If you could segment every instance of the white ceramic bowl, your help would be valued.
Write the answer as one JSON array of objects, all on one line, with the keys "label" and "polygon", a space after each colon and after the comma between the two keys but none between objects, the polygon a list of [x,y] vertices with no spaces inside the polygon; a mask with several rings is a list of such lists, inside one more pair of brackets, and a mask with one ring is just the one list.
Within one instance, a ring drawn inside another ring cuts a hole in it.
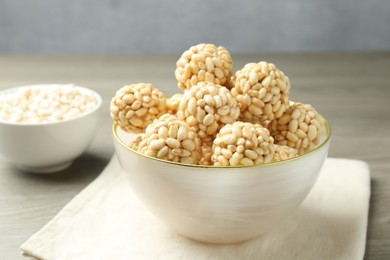
[{"label": "white ceramic bowl", "polygon": [[314,150],[304,155],[284,161],[262,165],[245,167],[206,167],[173,163],[143,155],[131,149],[127,145],[135,136],[127,133],[114,124],[113,129],[115,148],[121,166],[128,176],[133,189],[147,208],[166,224],[179,233],[190,238],[204,242],[217,243],[233,243],[247,240],[261,235],[286,218],[300,205],[311,189],[317,178],[324,161],[327,156],[331,132],[329,125],[326,121],[326,133],[321,144]]},{"label": "white ceramic bowl", "polygon": [[[0,156],[14,164],[19,168],[25,171],[39,173],[49,173],[58,171],[66,168],[71,165],[72,161],[81,155],[87,149],[93,138],[98,124],[99,112],[102,102],[101,96],[94,91],[86,88],[77,86],[77,87],[89,92],[96,97],[97,104],[94,109],[75,118],[49,123],[15,123],[0,121]],[[0,91],[0,95],[11,93],[23,87],[18,87]],[[36,86],[46,86],[44,85],[33,85]]]}]

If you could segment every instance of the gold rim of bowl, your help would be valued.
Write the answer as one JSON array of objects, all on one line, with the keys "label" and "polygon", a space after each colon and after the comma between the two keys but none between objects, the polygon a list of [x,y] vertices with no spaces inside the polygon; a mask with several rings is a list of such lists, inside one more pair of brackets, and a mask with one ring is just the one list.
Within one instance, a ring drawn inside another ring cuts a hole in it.
[{"label": "gold rim of bowl", "polygon": [[169,161],[157,158],[147,155],[141,153],[132,149],[120,139],[117,133],[117,128],[120,126],[114,121],[112,128],[113,134],[116,140],[124,147],[131,152],[143,157],[151,159],[162,163],[171,164],[184,167],[203,168],[219,168],[217,169],[226,168],[239,168],[262,167],[268,167],[282,164],[301,159],[301,158],[306,157],[318,151],[323,147],[330,141],[331,133],[331,128],[328,122],[325,118],[321,116],[321,118],[325,126],[326,130],[326,137],[324,141],[314,149],[302,155],[292,158],[280,161],[263,164],[252,165],[246,166],[228,166],[198,165],[181,163]]}]

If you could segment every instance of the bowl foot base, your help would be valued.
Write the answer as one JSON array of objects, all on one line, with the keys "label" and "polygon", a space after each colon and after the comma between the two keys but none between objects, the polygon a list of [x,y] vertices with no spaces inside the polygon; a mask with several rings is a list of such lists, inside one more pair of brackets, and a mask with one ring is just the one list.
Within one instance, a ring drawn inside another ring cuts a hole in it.
[{"label": "bowl foot base", "polygon": [[31,166],[17,165],[17,169],[18,168],[23,171],[28,172],[40,174],[48,174],[56,172],[63,170],[67,168],[71,165],[73,161],[63,163],[49,166],[39,167]]}]

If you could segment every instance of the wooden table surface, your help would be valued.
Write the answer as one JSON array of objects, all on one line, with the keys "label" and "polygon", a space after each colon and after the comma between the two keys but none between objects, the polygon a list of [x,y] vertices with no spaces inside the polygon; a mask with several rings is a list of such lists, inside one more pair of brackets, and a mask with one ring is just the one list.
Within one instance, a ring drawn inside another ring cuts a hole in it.
[{"label": "wooden table surface", "polygon": [[[179,92],[174,75],[175,63],[179,56],[174,54],[164,56],[135,56],[53,57],[31,56],[0,56],[0,89],[37,83],[73,83],[94,89],[100,93],[104,99],[100,124],[96,137],[86,153],[76,160],[72,166],[66,170],[52,175],[35,175],[22,172],[7,162],[0,159],[0,259],[20,259],[19,246],[27,239],[47,223],[53,216],[101,172],[114,152],[111,134],[111,119],[109,115],[109,103],[116,90],[127,83],[152,82],[168,95]],[[390,53],[330,53],[325,54],[272,54],[232,55],[234,62],[234,70],[241,68],[245,63],[266,60],[274,63],[289,76],[292,84],[290,99],[311,104],[328,119],[333,129],[333,134],[329,156],[334,157],[359,159],[369,163],[371,171],[371,194],[365,259],[390,259],[390,93]]]}]

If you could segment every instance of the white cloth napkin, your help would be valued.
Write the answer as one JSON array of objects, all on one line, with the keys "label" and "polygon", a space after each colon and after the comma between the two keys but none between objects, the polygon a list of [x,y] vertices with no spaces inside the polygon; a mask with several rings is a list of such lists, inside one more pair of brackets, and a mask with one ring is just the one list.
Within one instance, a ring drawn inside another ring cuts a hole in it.
[{"label": "white cloth napkin", "polygon": [[43,259],[190,259],[198,260],[205,259],[310,259],[362,259],[364,255],[370,190],[369,166],[362,161],[338,159],[327,159],[317,182],[309,195],[298,209],[286,220],[267,234],[252,240],[238,244],[226,245],[205,244],[188,239],[173,232],[147,211],[139,201],[132,191],[125,175],[121,170],[115,155],[101,175],[88,186],[68,204],[45,226],[21,246],[22,253],[27,256]]}]

